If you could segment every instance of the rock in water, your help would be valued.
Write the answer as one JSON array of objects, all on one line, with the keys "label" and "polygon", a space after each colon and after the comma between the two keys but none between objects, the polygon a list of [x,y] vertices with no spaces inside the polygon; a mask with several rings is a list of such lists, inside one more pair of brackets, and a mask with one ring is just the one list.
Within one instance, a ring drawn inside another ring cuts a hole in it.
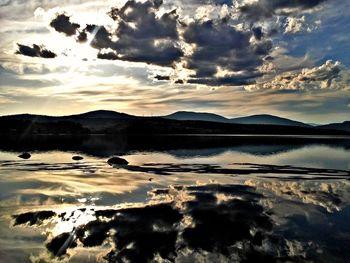
[{"label": "rock in water", "polygon": [[117,157],[113,157],[109,159],[108,159],[107,163],[112,166],[115,165],[127,165],[128,163],[128,161],[122,158]]},{"label": "rock in water", "polygon": [[31,156],[31,154],[27,152],[25,152],[17,156],[20,158],[25,159],[29,159]]},{"label": "rock in water", "polygon": [[81,156],[73,156],[72,159],[76,161],[82,160],[85,159]]}]

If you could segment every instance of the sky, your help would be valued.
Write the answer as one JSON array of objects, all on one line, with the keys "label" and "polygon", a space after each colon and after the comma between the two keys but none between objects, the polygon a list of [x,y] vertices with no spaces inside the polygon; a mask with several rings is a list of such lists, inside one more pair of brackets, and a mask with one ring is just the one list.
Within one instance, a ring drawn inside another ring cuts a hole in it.
[{"label": "sky", "polygon": [[326,123],[350,120],[350,0],[158,0],[136,1],[114,0],[0,0],[0,115],[27,113],[51,115],[66,115],[101,109],[111,110],[143,116],[159,116],[181,110],[216,113],[229,117],[234,117],[257,114],[273,114],[310,123]]}]

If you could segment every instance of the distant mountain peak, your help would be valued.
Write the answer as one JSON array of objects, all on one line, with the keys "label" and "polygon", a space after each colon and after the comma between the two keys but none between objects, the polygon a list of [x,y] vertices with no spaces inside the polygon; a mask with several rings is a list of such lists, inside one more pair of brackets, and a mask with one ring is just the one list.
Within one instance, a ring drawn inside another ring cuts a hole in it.
[{"label": "distant mountain peak", "polygon": [[203,121],[222,122],[226,122],[230,121],[226,118],[220,115],[212,113],[202,112],[182,111],[178,111],[171,114],[164,116],[162,116],[163,118],[177,120],[190,120]]},{"label": "distant mountain peak", "polygon": [[350,131],[350,121],[344,121],[340,123],[332,123],[324,125],[321,125],[317,126],[318,128],[327,129],[341,130]]},{"label": "distant mountain peak", "polygon": [[248,124],[259,124],[264,125],[262,124],[277,125],[291,126],[306,127],[311,127],[310,125],[297,121],[292,120],[269,114],[259,114],[236,118],[229,119],[217,114],[212,113],[200,112],[182,111],[178,111],[171,114],[163,117],[163,118],[179,120],[187,120],[206,121],[223,122],[227,123]]},{"label": "distant mountain peak", "polygon": [[184,111],[179,111],[166,116],[152,117],[145,117],[136,116],[109,110],[97,110],[79,114],[64,116],[50,116],[29,114],[9,115],[0,117],[1,126],[9,131],[17,128],[32,122],[38,127],[55,127],[62,124],[66,125],[73,123],[80,125],[85,129],[89,130],[93,133],[120,133],[124,132],[131,133],[172,133],[192,132],[195,133],[210,133],[214,132],[221,133],[225,133],[229,132],[234,134],[239,132],[256,134],[254,133],[258,132],[275,134],[277,130],[285,134],[294,132],[299,133],[313,134],[318,132],[325,133],[333,132],[338,130],[340,133],[350,131],[350,121],[345,121],[341,123],[313,126],[300,122],[268,114],[260,114],[237,118],[229,119],[213,113]]},{"label": "distant mountain peak", "polygon": [[70,116],[70,117],[74,117],[93,118],[106,118],[111,119],[118,118],[132,118],[136,117],[125,113],[118,112],[110,110],[94,110],[96,111],[92,111],[80,114]]},{"label": "distant mountain peak", "polygon": [[271,125],[279,125],[290,126],[307,127],[311,127],[311,125],[306,124],[302,122],[297,121],[281,117],[268,114],[258,114],[256,115],[252,115],[244,117],[234,118],[231,119],[231,123],[246,124],[250,124]]}]

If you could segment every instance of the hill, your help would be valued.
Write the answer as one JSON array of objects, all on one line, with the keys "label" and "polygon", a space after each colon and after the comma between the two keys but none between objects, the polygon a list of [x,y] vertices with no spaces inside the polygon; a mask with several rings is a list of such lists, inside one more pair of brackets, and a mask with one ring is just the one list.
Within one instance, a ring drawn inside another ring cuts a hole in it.
[{"label": "hill", "polygon": [[341,123],[333,123],[325,125],[321,125],[317,126],[318,128],[325,129],[342,130],[346,131],[350,131],[350,121],[345,121]]},{"label": "hill", "polygon": [[[0,133],[5,134],[114,134],[143,134],[147,135],[156,134],[259,134],[302,135],[344,135],[349,134],[350,130],[342,131],[339,125],[334,129],[330,126],[315,127],[295,121],[270,115],[255,115],[242,118],[228,119],[219,115],[207,113],[179,112],[163,117],[140,117],[112,111],[93,111],[81,114],[57,117],[40,115],[24,114],[0,117]],[[180,120],[176,119],[171,118],[180,118]]]},{"label": "hill", "polygon": [[138,117],[131,115],[127,114],[113,111],[103,110],[95,110],[97,111],[92,111],[85,113],[74,115],[66,116],[66,118],[73,119],[79,118],[96,119],[134,119]]},{"label": "hill", "polygon": [[220,115],[215,114],[211,113],[197,112],[183,111],[179,111],[177,112],[176,112],[166,116],[162,116],[163,118],[175,120],[192,120],[203,121],[222,122],[229,122],[229,119],[226,118]]},{"label": "hill", "polygon": [[306,127],[310,127],[312,126],[298,121],[297,121],[272,115],[264,114],[260,114],[262,115],[254,115],[243,117],[238,118],[234,118],[230,120],[231,123],[246,124],[250,124],[269,125],[282,125],[289,126]]},{"label": "hill", "polygon": [[215,114],[211,113],[197,112],[183,111],[179,111],[169,115],[163,116],[163,118],[177,120],[185,120],[204,121],[221,122],[226,123],[247,124],[270,125],[283,125],[288,126],[307,127],[311,127],[311,125],[307,124],[297,121],[272,115],[264,114],[258,115],[254,115],[243,117],[229,119],[220,115]]}]

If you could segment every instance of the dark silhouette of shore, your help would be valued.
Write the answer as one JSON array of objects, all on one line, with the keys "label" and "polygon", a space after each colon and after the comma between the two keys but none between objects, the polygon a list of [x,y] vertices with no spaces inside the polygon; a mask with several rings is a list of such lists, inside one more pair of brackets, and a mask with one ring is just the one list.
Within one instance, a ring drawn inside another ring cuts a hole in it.
[{"label": "dark silhouette of shore", "polygon": [[259,124],[242,124],[195,120],[177,120],[158,117],[140,117],[118,113],[118,115],[104,114],[96,114],[87,114],[57,117],[24,114],[20,115],[4,116],[0,117],[0,134],[30,135],[45,134],[67,134],[71,135],[84,134],[140,134],[144,135],[169,134],[259,134],[290,135],[350,135],[350,131],[338,129],[326,129],[312,126]]}]

